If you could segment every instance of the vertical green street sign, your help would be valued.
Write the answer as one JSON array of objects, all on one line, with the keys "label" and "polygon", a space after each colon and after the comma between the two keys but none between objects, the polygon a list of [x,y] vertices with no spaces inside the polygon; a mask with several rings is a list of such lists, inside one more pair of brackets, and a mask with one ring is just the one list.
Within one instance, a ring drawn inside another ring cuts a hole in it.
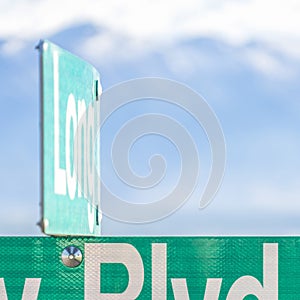
[{"label": "vertical green street sign", "polygon": [[43,300],[50,299],[79,300],[118,299],[123,300],[144,299],[163,300],[171,299],[180,300],[248,300],[252,299],[267,300],[300,300],[300,237],[84,237],[80,238],[24,237],[0,237],[0,249],[2,256],[0,263],[0,300]]},{"label": "vertical green street sign", "polygon": [[94,149],[99,121],[98,100],[101,92],[100,77],[95,68],[83,60],[53,44],[48,41],[41,41],[39,46],[41,73],[41,101],[42,145],[41,153],[42,177],[41,189],[42,205],[42,219],[41,223],[44,233],[51,235],[101,235],[101,215],[99,206],[100,188],[96,166],[99,159],[99,149]]}]

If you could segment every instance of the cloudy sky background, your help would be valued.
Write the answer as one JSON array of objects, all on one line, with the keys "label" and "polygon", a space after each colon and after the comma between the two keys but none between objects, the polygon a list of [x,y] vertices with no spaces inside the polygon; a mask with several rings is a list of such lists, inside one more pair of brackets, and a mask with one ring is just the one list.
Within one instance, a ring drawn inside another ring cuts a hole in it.
[{"label": "cloudy sky background", "polygon": [[[218,1],[91,1],[42,1],[30,0],[16,1],[0,0],[0,185],[0,235],[25,234],[41,234],[35,223],[39,220],[39,115],[38,55],[34,48],[40,38],[46,38],[92,63],[101,73],[103,90],[122,81],[139,77],[152,76],[173,79],[188,85],[204,97],[216,113],[222,125],[227,145],[227,166],[222,186],[213,202],[205,210],[198,210],[198,199],[196,195],[174,214],[161,221],[144,225],[130,225],[103,218],[103,234],[185,234],[189,235],[218,234],[284,235],[300,234],[300,192],[300,84],[300,2],[291,0],[283,2],[278,0]],[[204,166],[209,159],[204,152],[200,156]]]}]

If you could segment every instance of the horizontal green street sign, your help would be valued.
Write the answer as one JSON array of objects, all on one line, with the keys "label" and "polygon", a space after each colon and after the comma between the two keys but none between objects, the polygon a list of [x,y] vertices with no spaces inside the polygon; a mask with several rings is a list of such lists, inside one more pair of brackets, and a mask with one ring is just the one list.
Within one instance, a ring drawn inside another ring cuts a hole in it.
[{"label": "horizontal green street sign", "polygon": [[280,299],[300,299],[300,237],[134,237],[93,237],[87,238],[17,237],[0,237],[0,249],[2,257],[0,264],[0,299],[8,300],[63,299],[85,299],[89,300],[106,299],[152,299],[156,300],[173,299],[202,299],[209,300],[226,299],[230,300],[249,299],[271,300]]},{"label": "horizontal green street sign", "polygon": [[96,168],[100,150],[95,148],[100,114],[97,105],[101,91],[100,78],[98,73],[92,65],[74,55],[47,41],[41,41],[39,46],[41,73],[41,115],[42,133],[41,165],[42,219],[41,223],[44,233],[51,235],[100,235],[101,226],[101,215],[99,207],[100,191],[100,185]]}]

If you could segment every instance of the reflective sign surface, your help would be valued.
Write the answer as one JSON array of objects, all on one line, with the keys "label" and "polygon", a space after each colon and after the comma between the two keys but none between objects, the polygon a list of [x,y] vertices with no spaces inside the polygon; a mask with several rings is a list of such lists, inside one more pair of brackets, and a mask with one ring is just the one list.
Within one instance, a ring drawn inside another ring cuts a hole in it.
[{"label": "reflective sign surface", "polygon": [[244,299],[299,299],[300,289],[300,237],[228,237],[224,238],[206,237],[137,237],[91,238],[3,237],[0,241],[2,257],[0,264],[0,299],[86,299],[90,300],[103,299],[225,299],[233,300]]},{"label": "reflective sign surface", "polygon": [[39,44],[41,72],[41,102],[42,164],[42,219],[41,224],[45,234],[56,235],[100,235],[101,212],[99,207],[100,191],[99,177],[96,169],[99,149],[95,149],[100,113],[97,105],[101,91],[99,74],[90,64],[53,44],[47,41],[43,41]]}]

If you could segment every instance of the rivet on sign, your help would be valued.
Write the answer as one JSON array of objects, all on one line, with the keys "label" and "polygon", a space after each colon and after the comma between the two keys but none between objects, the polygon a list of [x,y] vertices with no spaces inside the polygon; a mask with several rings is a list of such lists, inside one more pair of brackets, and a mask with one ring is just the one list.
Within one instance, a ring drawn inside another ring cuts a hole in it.
[{"label": "rivet on sign", "polygon": [[82,261],[82,252],[77,247],[73,246],[67,246],[62,252],[61,258],[64,265],[71,268],[74,268],[80,265]]},{"label": "rivet on sign", "polygon": [[97,80],[96,79],[94,83],[95,87],[94,86],[95,90],[95,96],[97,102],[99,99],[99,81]]}]

